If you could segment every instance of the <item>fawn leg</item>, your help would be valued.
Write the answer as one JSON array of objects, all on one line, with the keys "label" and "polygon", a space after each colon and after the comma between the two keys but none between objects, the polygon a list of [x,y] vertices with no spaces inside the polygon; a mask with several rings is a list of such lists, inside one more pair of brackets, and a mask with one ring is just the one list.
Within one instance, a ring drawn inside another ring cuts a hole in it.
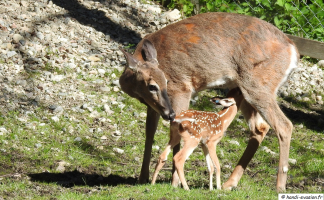
[{"label": "fawn leg", "polygon": [[212,181],[213,177],[214,168],[213,161],[211,159],[210,155],[209,154],[208,148],[204,145],[202,145],[202,147],[206,160],[209,173],[209,189],[212,190],[213,190],[213,179]]},{"label": "fawn leg", "polygon": [[167,157],[171,151],[172,148],[180,143],[181,138],[179,134],[170,134],[170,138],[169,142],[167,146],[160,156],[159,157],[158,161],[156,165],[154,174],[152,180],[151,184],[155,184],[156,180],[157,177],[159,172],[165,163],[165,162],[167,159]]},{"label": "fawn leg", "polygon": [[184,172],[184,165],[185,161],[190,155],[193,151],[198,145],[198,141],[194,139],[185,141],[185,139],[183,148],[175,155],[173,159],[175,164],[176,169],[183,187],[185,190],[189,190],[189,188],[185,179]]}]

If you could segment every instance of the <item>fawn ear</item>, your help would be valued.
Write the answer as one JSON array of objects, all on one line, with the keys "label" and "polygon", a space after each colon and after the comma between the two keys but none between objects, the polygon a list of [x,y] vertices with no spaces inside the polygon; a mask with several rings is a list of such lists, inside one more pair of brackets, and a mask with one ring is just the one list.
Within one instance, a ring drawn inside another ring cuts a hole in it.
[{"label": "fawn ear", "polygon": [[127,63],[126,68],[128,67],[134,70],[136,70],[138,65],[139,63],[140,65],[140,61],[133,57],[132,55],[121,48],[118,48],[122,51],[126,58]]},{"label": "fawn ear", "polygon": [[223,105],[225,107],[229,107],[235,104],[236,103],[234,99],[230,98],[223,98],[225,99],[221,99],[219,102],[219,104]]}]

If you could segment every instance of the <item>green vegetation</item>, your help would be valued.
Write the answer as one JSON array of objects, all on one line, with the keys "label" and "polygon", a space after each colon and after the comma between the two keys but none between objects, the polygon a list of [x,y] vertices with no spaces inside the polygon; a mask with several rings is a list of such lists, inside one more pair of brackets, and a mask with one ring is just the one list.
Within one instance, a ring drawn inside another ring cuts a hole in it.
[{"label": "green vegetation", "polygon": [[[172,161],[171,154],[166,164],[159,174],[156,185],[139,185],[136,181],[139,175],[144,145],[145,117],[140,117],[140,113],[145,111],[145,107],[136,100],[120,92],[111,92],[107,95],[91,90],[85,87],[83,91],[87,94],[95,95],[98,100],[106,97],[120,101],[127,106],[123,108],[111,106],[112,114],[108,114],[99,106],[92,108],[101,115],[98,119],[89,117],[90,111],[86,110],[82,113],[67,109],[66,114],[60,116],[58,121],[52,120],[52,115],[45,106],[37,108],[35,112],[26,116],[18,111],[12,112],[0,118],[0,126],[8,131],[0,136],[0,197],[8,199],[176,199],[258,199],[262,193],[262,199],[276,199],[278,195],[275,191],[276,177],[276,168],[278,164],[278,155],[268,153],[260,148],[249,165],[237,188],[232,191],[209,191],[208,172],[202,151],[198,147],[185,164],[185,174],[191,191],[186,191],[181,188],[173,188],[170,183]],[[288,193],[319,193],[324,191],[323,185],[324,175],[324,146],[323,129],[315,126],[313,121],[316,116],[298,109],[310,110],[301,104],[296,107],[291,103],[279,100],[288,104],[290,109],[283,109],[288,116],[296,126],[291,143],[290,157],[298,162],[290,165],[287,189]],[[226,135],[217,147],[217,151],[222,168],[221,177],[222,183],[226,181],[246,147],[249,134],[249,130],[240,113],[229,128]],[[152,153],[151,176],[158,157],[168,141],[168,126],[162,124],[161,119],[155,138],[154,147]],[[218,91],[210,90],[200,93],[193,109],[207,110],[211,111],[215,109],[208,100],[212,96],[224,94]],[[278,142],[276,136],[271,129],[261,145],[278,154]],[[119,139],[111,135],[118,129],[122,134]],[[118,153],[113,149],[117,147],[125,151],[122,155]],[[65,162],[63,170],[58,167],[60,162]],[[239,145],[231,143],[234,139]]]},{"label": "green vegetation", "polygon": [[324,4],[322,0],[313,0],[309,1],[303,0],[278,0],[274,1],[262,0],[240,1],[232,0],[200,0],[198,5],[193,5],[195,1],[187,0],[173,0],[169,6],[169,7],[174,8],[176,7],[182,9],[182,10],[186,16],[190,16],[195,13],[216,12],[229,12],[242,14],[246,15],[255,16],[271,23],[278,27],[282,31],[289,34],[300,36],[320,41],[324,41],[324,29],[323,25],[324,19]]}]

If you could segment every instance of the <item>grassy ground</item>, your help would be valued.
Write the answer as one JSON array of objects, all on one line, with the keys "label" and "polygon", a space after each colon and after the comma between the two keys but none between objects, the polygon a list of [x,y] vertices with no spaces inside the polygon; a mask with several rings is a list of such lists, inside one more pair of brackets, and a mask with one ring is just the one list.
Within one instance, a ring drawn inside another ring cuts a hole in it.
[{"label": "grassy ground", "polygon": [[[63,112],[58,121],[52,119],[53,115],[46,105],[40,105],[29,115],[23,115],[19,109],[2,115],[0,119],[0,127],[4,127],[8,131],[0,136],[0,199],[261,199],[278,199],[275,190],[276,174],[278,163],[278,139],[271,129],[261,145],[276,153],[271,154],[260,148],[249,165],[237,188],[232,191],[208,191],[208,172],[201,148],[196,149],[185,164],[185,174],[191,191],[185,191],[181,188],[173,188],[170,184],[172,161],[171,155],[164,168],[159,174],[157,184],[153,186],[149,184],[143,185],[136,184],[139,175],[144,147],[145,117],[141,115],[147,109],[136,100],[130,98],[122,92],[110,92],[105,94],[94,88],[88,88],[84,87],[83,92],[90,95],[95,95],[96,99],[101,99],[104,95],[109,99],[123,102],[126,106],[122,110],[119,106],[110,105],[113,113],[107,114],[99,103],[94,109],[101,115],[97,118],[89,117],[90,112],[86,110],[82,114],[71,109]],[[318,119],[324,116],[323,107],[314,108],[310,105],[295,101],[291,99],[278,99],[285,114],[292,120],[295,127],[293,133],[290,151],[290,157],[298,162],[290,165],[289,175],[287,185],[287,193],[324,193],[324,125],[318,123]],[[222,170],[221,178],[222,182],[226,181],[246,147],[249,135],[248,127],[240,113],[229,128],[226,135],[217,147],[217,153],[220,159]],[[152,175],[156,161],[168,141],[168,126],[163,124],[161,119],[156,135],[152,154],[151,171]],[[216,94],[215,90],[201,93],[196,104],[191,108],[203,110],[214,110],[207,99]],[[122,133],[120,138],[112,136],[116,129]],[[119,154],[114,148],[121,148],[125,153]],[[76,77],[84,82],[91,81],[83,77]],[[238,145],[231,141],[237,141]]]}]

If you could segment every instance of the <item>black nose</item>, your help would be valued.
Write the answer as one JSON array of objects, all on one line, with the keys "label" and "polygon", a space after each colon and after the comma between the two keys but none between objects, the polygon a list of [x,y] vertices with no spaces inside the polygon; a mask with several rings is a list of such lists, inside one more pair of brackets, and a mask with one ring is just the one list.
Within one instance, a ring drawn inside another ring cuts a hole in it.
[{"label": "black nose", "polygon": [[174,119],[176,115],[173,110],[172,112],[169,116],[169,120],[172,122]]}]

